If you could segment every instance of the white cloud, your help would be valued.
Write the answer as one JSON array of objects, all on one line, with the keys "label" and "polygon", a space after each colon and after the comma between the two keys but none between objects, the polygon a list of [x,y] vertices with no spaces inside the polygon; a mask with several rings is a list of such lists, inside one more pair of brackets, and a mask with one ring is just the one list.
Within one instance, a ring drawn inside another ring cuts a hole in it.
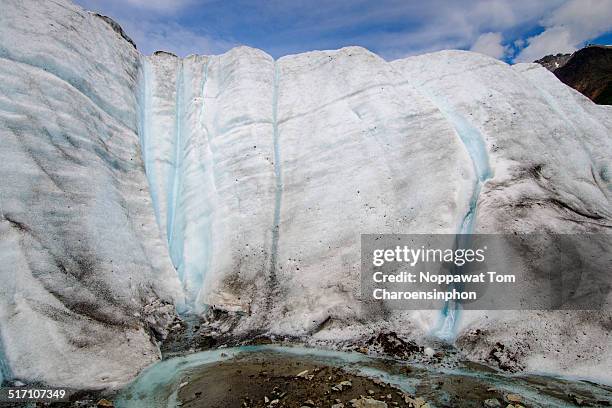
[{"label": "white cloud", "polygon": [[76,0],[80,5],[89,10],[95,11],[110,16],[117,21],[143,54],[149,55],[158,50],[168,51],[183,57],[190,54],[219,54],[238,44],[229,40],[223,39],[211,33],[195,28],[186,27],[176,22],[177,14],[183,12],[190,6],[202,6],[206,0]]},{"label": "white cloud", "polygon": [[150,9],[161,11],[170,11],[179,10],[184,8],[190,5],[194,1],[190,0],[126,0],[127,3],[131,5],[139,8]]},{"label": "white cloud", "polygon": [[546,29],[540,34],[527,39],[528,44],[515,59],[516,62],[527,62],[535,60],[548,54],[565,53],[572,52],[584,45],[587,41],[612,30],[612,0],[570,0],[552,12],[540,22]]},{"label": "white cloud", "polygon": [[491,56],[495,58],[502,58],[507,52],[507,47],[502,44],[502,34],[498,32],[488,32],[480,35],[469,50]]},{"label": "white cloud", "polygon": [[77,0],[77,2],[89,9],[95,10],[100,9],[107,9],[112,10],[119,15],[126,8],[134,8],[142,10],[164,13],[172,12],[176,12],[194,4],[196,0]]},{"label": "white cloud", "polygon": [[[367,33],[354,38],[357,44],[372,48],[388,59],[392,59],[444,49],[471,49],[483,33],[509,33],[510,37],[506,38],[501,34],[503,41],[511,43],[521,31],[535,25],[548,13],[559,6],[563,0],[512,0],[471,0],[461,1],[431,0],[427,2],[407,2],[398,0],[385,7],[378,7],[372,2],[367,3],[377,9],[372,11],[361,6],[361,14],[369,16],[371,23],[388,20],[395,21],[402,19],[413,23],[406,32]],[[499,57],[503,56],[498,46],[494,51],[490,43],[489,53]],[[344,16],[344,20],[351,23],[351,12]],[[492,35],[481,38],[481,43],[487,38],[491,44]],[[503,49],[509,54],[509,47]]]},{"label": "white cloud", "polygon": [[149,55],[155,51],[161,50],[168,51],[183,57],[192,54],[217,54],[225,52],[230,48],[237,45],[236,43],[215,37],[205,33],[199,33],[185,28],[176,23],[168,22],[161,24],[154,21],[141,21],[127,20],[122,22],[122,26],[136,43],[138,48],[145,54]]},{"label": "white cloud", "polygon": [[[238,42],[260,47],[276,56],[317,49],[333,49],[350,45],[360,45],[370,49],[389,59],[444,49],[470,49],[500,58],[508,58],[517,50],[523,50],[516,60],[532,60],[548,53],[574,50],[588,40],[610,29],[612,0],[430,0],[423,2],[400,0],[333,0],[317,3],[317,7],[312,7],[312,0],[232,0],[73,0],[89,9],[97,10],[116,19],[145,54],[162,48],[181,55],[194,52],[203,53],[222,53]],[[519,39],[539,25],[545,28],[545,32],[522,43]]]}]

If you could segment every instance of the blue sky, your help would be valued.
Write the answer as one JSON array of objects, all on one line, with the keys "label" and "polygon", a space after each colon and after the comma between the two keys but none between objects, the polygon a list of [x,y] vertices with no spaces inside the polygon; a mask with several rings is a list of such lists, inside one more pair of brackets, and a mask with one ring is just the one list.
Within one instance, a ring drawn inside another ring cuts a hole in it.
[{"label": "blue sky", "polygon": [[322,1],[292,0],[75,0],[84,8],[106,14],[117,20],[145,54],[162,49],[183,56],[190,54],[220,54],[239,44],[263,49],[274,57],[317,49],[334,49],[351,45],[362,45],[389,60],[443,49],[471,49],[508,61],[531,61],[549,53],[570,52],[588,43],[612,44],[612,0],[436,0],[422,1],[400,0],[334,0]]}]

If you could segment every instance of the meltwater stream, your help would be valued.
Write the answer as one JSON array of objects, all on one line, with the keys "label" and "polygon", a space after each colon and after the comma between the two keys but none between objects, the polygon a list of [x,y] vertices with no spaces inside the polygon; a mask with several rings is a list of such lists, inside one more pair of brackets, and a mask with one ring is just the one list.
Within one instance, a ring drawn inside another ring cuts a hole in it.
[{"label": "meltwater stream", "polygon": [[[537,375],[508,375],[477,364],[460,362],[452,366],[420,364],[411,364],[401,361],[365,355],[360,353],[316,349],[297,346],[262,345],[210,350],[161,361],[144,370],[131,384],[120,392],[115,399],[115,406],[119,408],[168,408],[186,404],[180,400],[180,389],[191,382],[197,384],[202,375],[216,368],[215,363],[234,364],[238,370],[242,362],[267,361],[273,365],[282,359],[289,359],[293,361],[305,361],[316,365],[337,367],[349,373],[379,380],[406,393],[423,397],[431,408],[449,406],[481,407],[485,399],[495,395],[501,399],[509,393],[519,395],[526,406],[537,407],[575,407],[572,398],[578,396],[594,403],[612,403],[612,388],[583,381]],[[206,387],[199,389],[202,401],[206,402]],[[224,382],[224,377],[217,378],[216,370],[212,374],[215,381]],[[240,371],[230,370],[232,376],[240,376]],[[245,381],[259,381],[249,377]]]},{"label": "meltwater stream", "polygon": [[[216,238],[222,242],[224,229],[214,224],[215,215],[229,210],[235,204],[223,202],[221,196],[228,193],[225,185],[217,188],[216,181],[227,179],[226,171],[234,168],[228,163],[227,148],[215,151],[216,139],[236,137],[225,135],[231,128],[253,123],[246,112],[227,124],[227,116],[220,110],[228,107],[220,101],[221,96],[235,91],[227,77],[234,72],[217,56],[193,56],[181,59],[166,53],[158,53],[141,59],[138,126],[144,164],[160,234],[166,241],[171,260],[183,290],[185,302],[176,306],[181,314],[199,314],[207,308],[203,301],[204,280],[213,266],[213,232],[220,232]],[[283,187],[278,119],[278,105],[280,66],[275,62],[270,83],[272,90],[270,111],[271,116],[268,120],[256,119],[271,126],[269,136],[272,142],[274,189],[273,213],[269,259],[269,288],[275,290],[277,258],[279,242],[281,206]],[[253,155],[250,151],[243,158],[238,155],[231,160],[241,161]],[[236,204],[241,205],[239,196]]]},{"label": "meltwater stream", "polygon": [[[454,110],[450,103],[439,96],[434,96],[432,92],[425,90],[426,94],[442,113],[453,127],[469,154],[475,174],[475,179],[467,211],[463,218],[455,240],[455,248],[469,247],[476,217],[478,201],[483,184],[492,176],[486,144],[481,133],[460,114]],[[455,340],[456,332],[456,327],[459,316],[461,305],[453,301],[447,301],[441,311],[440,320],[434,332],[437,337],[449,341]],[[460,268],[453,273],[461,273]]]},{"label": "meltwater stream", "polygon": [[8,380],[12,378],[11,370],[7,362],[5,354],[3,342],[2,341],[0,337],[0,385],[6,380]]}]

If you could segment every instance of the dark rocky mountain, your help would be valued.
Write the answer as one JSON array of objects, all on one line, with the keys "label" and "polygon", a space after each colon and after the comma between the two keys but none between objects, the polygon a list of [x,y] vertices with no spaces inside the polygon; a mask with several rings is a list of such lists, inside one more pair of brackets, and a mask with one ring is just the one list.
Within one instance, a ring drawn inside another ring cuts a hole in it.
[{"label": "dark rocky mountain", "polygon": [[594,45],[590,45],[571,54],[565,54],[549,55],[535,62],[542,65],[551,71],[564,83],[577,90],[598,104],[607,105],[612,105],[612,46]]},{"label": "dark rocky mountain", "polygon": [[533,62],[538,63],[543,66],[549,70],[553,72],[557,69],[561,67],[571,58],[572,54],[565,54],[559,53],[555,55],[548,55],[538,60]]}]

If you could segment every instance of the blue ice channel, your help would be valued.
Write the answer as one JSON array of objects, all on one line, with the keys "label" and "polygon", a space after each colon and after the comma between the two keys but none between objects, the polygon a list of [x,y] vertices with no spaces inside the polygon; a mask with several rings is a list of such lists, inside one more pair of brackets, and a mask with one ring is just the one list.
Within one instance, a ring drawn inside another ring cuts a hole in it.
[{"label": "blue ice channel", "polygon": [[[480,131],[453,109],[451,105],[441,97],[427,93],[429,97],[436,105],[441,112],[451,124],[465,147],[470,157],[476,177],[475,178],[467,211],[463,218],[455,239],[455,248],[468,247],[470,244],[477,212],[477,207],[480,193],[483,185],[492,175],[486,143]],[[461,307],[460,303],[452,301],[447,301],[441,311],[438,324],[434,330],[436,336],[447,341],[452,341],[456,338],[457,324],[459,319]],[[454,273],[461,273],[459,267]]]},{"label": "blue ice channel", "polygon": [[157,223],[160,225],[160,213],[158,193],[156,188],[157,184],[154,169],[154,156],[152,142],[150,141],[151,129],[151,114],[152,110],[151,106],[152,100],[152,78],[151,67],[146,57],[142,56],[141,61],[140,79],[138,101],[138,132],[145,172],[149,185],[149,190]]},{"label": "blue ice channel", "polygon": [[13,378],[13,376],[10,368],[8,364],[7,359],[5,354],[4,345],[1,338],[0,339],[0,386],[5,380],[9,380]]},{"label": "blue ice channel", "polygon": [[277,114],[278,116],[278,99],[279,77],[279,65],[275,60],[274,65],[273,91],[272,104],[273,147],[274,153],[275,194],[272,233],[271,252],[270,273],[273,284],[276,278],[276,268],[278,253],[278,246],[280,235],[280,214],[281,210],[283,186],[280,151],[278,123]]},{"label": "blue ice channel", "polygon": [[[184,314],[201,312],[207,307],[197,303],[212,256],[211,229],[213,206],[210,197],[214,190],[214,172],[212,160],[211,136],[204,122],[205,94],[209,65],[208,60],[203,68],[201,86],[192,89],[186,84],[192,84],[193,66],[186,65],[183,60],[179,61],[176,70],[174,113],[168,120],[174,120],[173,131],[168,141],[154,128],[152,114],[155,110],[156,101],[153,97],[153,92],[158,84],[154,67],[144,56],[141,62],[141,70],[139,100],[139,124],[138,128],[144,165],[154,209],[161,236],[165,236],[171,261],[175,269],[185,295],[185,302],[177,304],[178,313]],[[171,158],[165,171],[155,166],[157,158],[156,151],[160,144],[171,142]],[[188,153],[193,152],[194,138],[201,138],[207,142],[202,145],[208,146],[208,155],[201,156]],[[186,119],[191,111],[200,108],[196,123],[192,124]],[[166,198],[165,215],[159,201],[162,197]],[[166,220],[165,229],[162,229],[164,216]],[[193,184],[198,184],[199,188],[193,189]],[[201,107],[196,103],[201,100]]]},{"label": "blue ice channel", "polygon": [[168,188],[167,205],[167,230],[166,232],[171,260],[178,274],[180,280],[184,285],[186,278],[183,263],[184,236],[182,226],[182,214],[177,211],[180,199],[179,195],[182,189],[183,161],[184,144],[183,139],[183,121],[185,109],[184,104],[184,68],[181,60],[178,69],[176,84],[175,115],[174,146],[174,159],[167,178],[172,185]]}]

